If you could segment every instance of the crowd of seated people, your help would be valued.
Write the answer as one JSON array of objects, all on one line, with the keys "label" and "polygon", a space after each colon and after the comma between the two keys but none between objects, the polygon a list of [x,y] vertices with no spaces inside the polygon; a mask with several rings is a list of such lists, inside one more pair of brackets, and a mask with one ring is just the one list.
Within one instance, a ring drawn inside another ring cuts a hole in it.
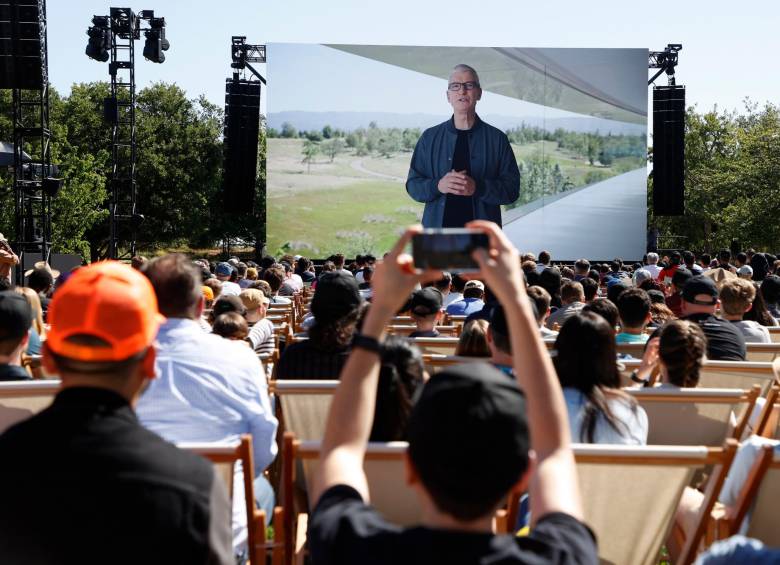
[{"label": "crowd of seated people", "polygon": [[[549,252],[519,254],[497,233],[489,231],[500,258],[483,258],[479,278],[444,272],[423,278],[396,267],[405,260],[395,249],[383,262],[364,255],[347,267],[344,255],[336,254],[320,269],[305,257],[267,258],[259,264],[234,258],[219,263],[172,254],[149,261],[135,257],[132,265],[140,279],[122,270],[125,286],[151,285],[157,311],[166,318],[155,325],[155,340],[134,351],[133,364],[91,358],[88,350],[105,348],[104,339],[58,337],[57,318],[49,317],[52,307],[75,300],[73,287],[91,285],[100,265],[60,274],[44,263],[36,266],[18,288],[5,278],[0,293],[0,382],[41,377],[26,366],[25,359],[45,357],[50,375],[61,375],[64,388],[105,388],[100,379],[115,370],[139,386],[110,381],[120,398],[83,398],[96,409],[114,403],[138,416],[138,425],[172,442],[225,442],[248,432],[253,436],[256,504],[271,515],[278,492],[264,472],[279,454],[275,437],[278,424],[262,363],[275,353],[274,379],[342,379],[374,375],[371,416],[363,423],[363,406],[352,406],[329,421],[324,447],[323,462],[343,444],[360,451],[360,442],[409,440],[412,446],[431,446],[420,426],[434,417],[416,404],[436,406],[452,395],[453,402],[468,402],[456,392],[476,377],[493,383],[479,394],[515,397],[504,386],[520,386],[527,397],[527,420],[556,421],[556,440],[525,429],[526,442],[549,442],[550,449],[566,452],[568,442],[645,445],[650,424],[643,408],[621,388],[619,344],[646,343],[640,366],[630,377],[642,386],[657,372],[660,389],[696,388],[705,359],[745,361],[749,343],[771,343],[770,328],[780,323],[780,281],[774,256],[758,252],[732,255],[723,249],[712,262],[685,250],[661,257],[652,252],[634,266],[618,258],[606,264],[580,259],[568,265],[555,265]],[[364,492],[353,482],[343,460],[334,456],[313,496],[311,548],[315,562],[361,532],[340,530],[345,513],[363,511]],[[440,484],[428,461],[415,450],[411,455],[421,495],[440,513],[430,526],[457,530],[488,515],[507,488],[508,478],[480,503],[466,505]],[[564,528],[572,537],[561,551],[593,551],[574,491],[564,500],[545,498],[535,514],[537,532]],[[447,368],[429,378],[422,353],[412,339],[440,337],[439,325],[460,323],[458,343],[451,354],[485,361],[470,374]],[[246,559],[247,526],[238,491],[234,491],[232,531],[191,543],[201,554],[225,552],[225,535],[232,558]],[[268,309],[292,306],[312,298],[295,338],[280,341]],[[748,439],[721,498],[725,505],[743,483],[759,446],[778,442]],[[0,438],[0,454],[7,454],[37,428],[21,425]],[[391,324],[393,316],[407,316],[412,329],[405,335],[386,336],[378,328]],[[377,361],[358,335],[384,341]],[[363,547],[380,552],[385,547],[379,537],[368,536]],[[689,492],[685,508],[691,515],[702,501]],[[505,548],[509,555],[530,550],[521,542]],[[57,417],[70,418],[66,394]],[[226,504],[222,492],[212,499],[214,511]],[[516,480],[523,474],[524,462],[513,462]],[[0,480],[12,480],[22,469],[13,467]],[[455,429],[463,429],[476,414],[457,424],[445,419]]]}]

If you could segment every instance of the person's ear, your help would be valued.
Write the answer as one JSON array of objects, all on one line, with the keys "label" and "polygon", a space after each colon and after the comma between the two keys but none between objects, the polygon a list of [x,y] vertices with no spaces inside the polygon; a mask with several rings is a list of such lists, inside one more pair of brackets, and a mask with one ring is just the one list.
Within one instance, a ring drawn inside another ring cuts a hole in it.
[{"label": "person's ear", "polygon": [[745,310],[745,314],[753,309],[753,303],[750,303]]},{"label": "person's ear", "polygon": [[648,313],[646,317],[646,323],[649,323],[653,321],[652,314],[653,313],[649,312]]},{"label": "person's ear", "polygon": [[42,345],[42,364],[44,372],[47,376],[57,375],[59,371],[51,351],[45,341]]},{"label": "person's ear", "polygon": [[[156,378],[155,366],[156,358],[156,349],[154,345],[151,345],[147,350],[141,363],[143,377],[147,379],[152,379]],[[201,305],[202,307],[202,300]]]},{"label": "person's ear", "polygon": [[410,458],[408,449],[404,454],[404,460],[405,478],[406,484],[410,486],[416,484],[420,482],[419,474]]},{"label": "person's ear", "polygon": [[488,345],[493,344],[494,340],[492,328],[491,328],[489,324],[486,333],[486,337]]}]

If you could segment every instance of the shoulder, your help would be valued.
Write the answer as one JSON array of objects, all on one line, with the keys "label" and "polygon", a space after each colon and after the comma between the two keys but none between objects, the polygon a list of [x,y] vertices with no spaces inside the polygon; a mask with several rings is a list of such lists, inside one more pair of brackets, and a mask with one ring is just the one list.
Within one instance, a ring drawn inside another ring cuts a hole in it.
[{"label": "shoulder", "polygon": [[505,132],[498,128],[484,121],[481,121],[482,127],[484,131],[486,136],[495,138],[504,141],[508,142],[508,138]]},{"label": "shoulder", "polygon": [[[534,546],[534,552],[540,554],[547,562],[566,563],[596,564],[599,562],[597,546],[595,536],[588,526],[568,514],[556,512],[545,515],[540,518],[531,533],[528,539],[537,542]],[[516,538],[518,545],[524,547],[523,538]]]}]

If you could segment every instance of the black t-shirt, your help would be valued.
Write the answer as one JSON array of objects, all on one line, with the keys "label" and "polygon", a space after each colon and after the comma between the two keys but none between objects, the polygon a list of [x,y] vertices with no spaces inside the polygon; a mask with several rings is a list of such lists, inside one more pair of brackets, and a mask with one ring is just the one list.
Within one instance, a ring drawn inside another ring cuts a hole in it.
[{"label": "black t-shirt", "polygon": [[711,360],[721,360],[742,361],[746,359],[746,343],[740,330],[728,321],[722,319],[710,314],[694,314],[682,318],[699,324],[707,338],[707,357]]},{"label": "black t-shirt", "polygon": [[276,374],[278,379],[338,379],[342,368],[351,352],[348,348],[334,351],[325,351],[318,348],[309,339],[285,346],[276,368]]},{"label": "black t-shirt", "polygon": [[[468,222],[474,220],[474,207],[473,196],[464,196],[452,194],[447,194],[446,197],[442,227],[462,227]],[[452,168],[456,171],[465,171],[470,175],[470,153],[468,139],[470,130],[458,130],[457,138],[452,163]]]},{"label": "black t-shirt", "polygon": [[441,530],[419,526],[405,529],[389,523],[373,508],[365,504],[357,491],[347,485],[338,485],[326,490],[313,512],[309,525],[308,538],[313,563],[319,565],[382,564],[427,565],[440,563],[449,565],[468,564],[542,564],[557,563],[597,564],[598,560],[595,538],[587,526],[566,514],[554,513],[542,516],[529,537]]},{"label": "black t-shirt", "polygon": [[421,337],[439,337],[440,333],[434,329],[435,330],[420,331],[416,330],[412,332],[409,336],[410,338]]}]

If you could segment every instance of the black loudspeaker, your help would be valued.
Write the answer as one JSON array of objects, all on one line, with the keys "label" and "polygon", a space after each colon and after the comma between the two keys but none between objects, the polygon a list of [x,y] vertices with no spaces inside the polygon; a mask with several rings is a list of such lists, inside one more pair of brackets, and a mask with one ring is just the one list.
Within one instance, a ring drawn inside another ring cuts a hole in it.
[{"label": "black loudspeaker", "polygon": [[118,124],[119,120],[118,102],[116,98],[112,97],[105,97],[104,100],[104,119],[107,123],[112,124]]},{"label": "black loudspeaker", "polygon": [[252,213],[254,209],[259,127],[259,115],[261,88],[259,82],[242,80],[234,81],[229,79],[226,83],[226,94],[224,142],[224,161],[223,184],[224,208],[227,213]]},{"label": "black loudspeaker", "polygon": [[653,88],[653,210],[655,216],[678,216],[684,214],[684,146],[685,124],[685,87],[681,85],[659,86]]},{"label": "black loudspeaker", "polygon": [[36,90],[41,88],[43,80],[42,63],[42,29],[41,21],[45,11],[44,0],[0,0],[0,89],[25,89]]}]

